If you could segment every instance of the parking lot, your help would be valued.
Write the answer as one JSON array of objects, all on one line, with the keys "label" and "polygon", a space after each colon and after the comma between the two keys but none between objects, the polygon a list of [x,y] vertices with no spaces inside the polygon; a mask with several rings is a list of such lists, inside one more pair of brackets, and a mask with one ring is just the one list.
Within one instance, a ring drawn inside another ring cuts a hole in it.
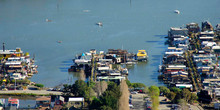
[{"label": "parking lot", "polygon": [[145,110],[145,107],[144,104],[145,106],[144,102],[144,98],[145,94],[132,94],[132,102],[133,108],[130,110]]}]

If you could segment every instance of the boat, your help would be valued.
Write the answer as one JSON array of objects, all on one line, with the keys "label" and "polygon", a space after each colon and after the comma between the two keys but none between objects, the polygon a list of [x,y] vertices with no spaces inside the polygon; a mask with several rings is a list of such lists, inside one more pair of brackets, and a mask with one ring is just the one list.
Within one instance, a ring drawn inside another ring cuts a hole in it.
[{"label": "boat", "polygon": [[140,61],[146,61],[148,58],[147,52],[144,50],[138,50],[137,56],[137,60]]},{"label": "boat", "polygon": [[98,22],[97,24],[96,22],[96,25],[103,26],[103,23],[102,22]]},{"label": "boat", "polygon": [[8,100],[8,106],[10,107],[14,107],[12,108],[16,107],[18,110],[19,106],[19,99],[17,99],[9,97]]},{"label": "boat", "polygon": [[175,13],[180,14],[180,11],[178,10],[174,10]]},{"label": "boat", "polygon": [[46,22],[51,22],[53,20],[46,19]]},{"label": "boat", "polygon": [[57,43],[62,43],[62,41],[57,41]]}]

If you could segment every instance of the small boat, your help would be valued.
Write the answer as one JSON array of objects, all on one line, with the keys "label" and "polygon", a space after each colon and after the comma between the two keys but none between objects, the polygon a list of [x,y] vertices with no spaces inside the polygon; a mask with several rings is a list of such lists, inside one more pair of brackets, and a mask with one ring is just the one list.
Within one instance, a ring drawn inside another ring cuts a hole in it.
[{"label": "small boat", "polygon": [[62,41],[57,41],[57,43],[62,43]]},{"label": "small boat", "polygon": [[174,10],[175,13],[180,14],[180,11],[178,10]]},{"label": "small boat", "polygon": [[102,22],[98,22],[97,24],[96,22],[96,25],[103,26],[103,23]]},{"label": "small boat", "polygon": [[138,50],[137,56],[137,60],[140,61],[147,61],[148,57],[147,52],[144,50]]},{"label": "small boat", "polygon": [[17,99],[9,97],[8,100],[8,106],[10,107],[14,107],[12,108],[16,107],[18,110],[19,106],[19,99]]},{"label": "small boat", "polygon": [[90,12],[90,10],[83,10],[83,12]]},{"label": "small boat", "polygon": [[51,22],[53,20],[46,19],[46,22]]}]

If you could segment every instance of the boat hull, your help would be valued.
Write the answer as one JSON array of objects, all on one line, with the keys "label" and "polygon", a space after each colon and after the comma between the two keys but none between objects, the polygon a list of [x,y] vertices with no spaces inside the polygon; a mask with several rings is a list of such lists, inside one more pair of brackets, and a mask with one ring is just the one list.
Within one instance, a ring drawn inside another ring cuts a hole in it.
[{"label": "boat hull", "polygon": [[139,61],[147,61],[148,60],[147,56],[138,56],[137,59]]}]

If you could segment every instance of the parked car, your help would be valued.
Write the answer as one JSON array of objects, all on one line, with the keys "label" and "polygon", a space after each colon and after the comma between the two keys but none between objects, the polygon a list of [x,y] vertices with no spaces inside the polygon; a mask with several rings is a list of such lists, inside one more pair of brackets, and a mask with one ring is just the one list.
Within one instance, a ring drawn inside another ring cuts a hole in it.
[{"label": "parked car", "polygon": [[136,91],[132,91],[131,94],[138,94],[138,92]]},{"label": "parked car", "polygon": [[133,108],[133,105],[131,104],[129,104],[129,108]]},{"label": "parked car", "polygon": [[130,98],[129,100],[129,104],[132,104],[132,100]]}]

